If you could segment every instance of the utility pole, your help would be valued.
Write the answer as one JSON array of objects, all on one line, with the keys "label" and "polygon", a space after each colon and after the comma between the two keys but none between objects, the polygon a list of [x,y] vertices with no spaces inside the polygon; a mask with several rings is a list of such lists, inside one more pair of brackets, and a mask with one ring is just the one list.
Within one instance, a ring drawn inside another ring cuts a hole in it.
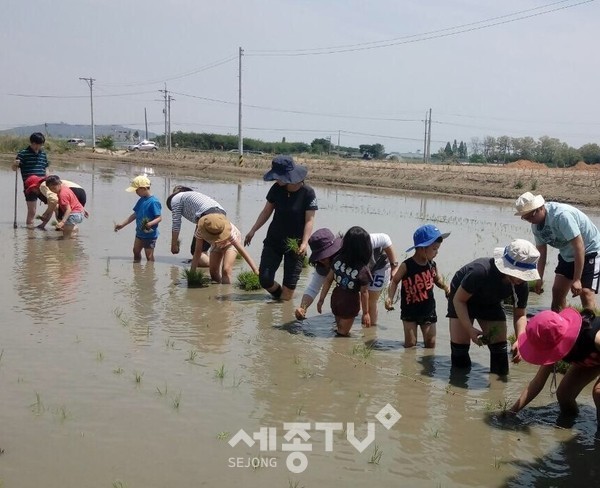
[{"label": "utility pole", "polygon": [[167,136],[168,138],[168,114],[167,99],[168,93],[166,84],[165,82],[164,89],[165,90],[159,90],[159,92],[163,93],[164,105],[163,111],[164,117],[164,141],[165,147],[168,147]]},{"label": "utility pole", "polygon": [[96,80],[90,77],[88,78],[80,77],[79,79],[84,81],[88,84],[90,91],[90,95],[91,117],[91,121],[92,143],[92,148],[94,149],[96,144],[95,129],[94,121],[93,98],[93,84]]},{"label": "utility pole", "polygon": [[147,111],[145,107],[144,111],[145,115],[145,140],[148,140],[148,130],[147,115]]},{"label": "utility pole", "polygon": [[342,131],[338,130],[338,134],[337,149],[339,153],[340,150],[340,140],[341,132]]},{"label": "utility pole", "polygon": [[427,162],[430,163],[431,161],[430,149],[431,139],[431,124],[432,110],[430,107],[429,112],[429,120],[428,124],[427,141]]},{"label": "utility pole", "polygon": [[168,97],[168,152],[170,153],[172,150],[172,142],[171,123],[171,101],[172,101],[176,100],[170,95]]},{"label": "utility pole", "polygon": [[243,167],[243,144],[242,121],[242,61],[243,51],[242,47],[239,47],[239,92],[238,115],[238,140],[239,160],[238,165]]},{"label": "utility pole", "polygon": [[426,110],[425,116],[424,127],[425,125],[424,136],[423,157],[423,163],[427,163],[427,143],[428,127],[428,123],[427,116],[428,118],[428,113]]}]

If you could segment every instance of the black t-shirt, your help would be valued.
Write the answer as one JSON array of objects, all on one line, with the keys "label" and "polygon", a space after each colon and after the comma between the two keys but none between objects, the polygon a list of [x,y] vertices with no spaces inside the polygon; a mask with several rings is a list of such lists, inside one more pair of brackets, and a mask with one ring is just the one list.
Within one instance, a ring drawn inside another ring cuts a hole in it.
[{"label": "black t-shirt", "polygon": [[568,363],[590,367],[595,367],[600,365],[600,352],[597,348],[595,342],[595,338],[600,329],[600,317],[596,317],[591,320],[584,320],[576,341],[574,345],[569,352],[562,360]]},{"label": "black t-shirt", "polygon": [[282,250],[285,249],[285,238],[292,238],[301,239],[304,233],[305,219],[305,211],[318,210],[317,199],[314,190],[309,186],[305,184],[298,190],[294,192],[288,192],[285,186],[279,186],[276,182],[270,189],[266,197],[267,201],[273,204],[275,208],[273,219],[268,229],[264,243]]},{"label": "black t-shirt", "polygon": [[[472,295],[469,302],[480,306],[491,305],[496,305],[506,299],[513,296],[513,286],[504,280],[505,275],[500,272],[496,266],[493,258],[479,258],[467,264],[457,271],[452,280],[451,285],[451,292],[453,296],[460,285],[465,291]],[[514,286],[514,294],[516,295],[515,308],[525,308],[527,305],[529,291],[527,282],[523,282],[522,284]]]}]

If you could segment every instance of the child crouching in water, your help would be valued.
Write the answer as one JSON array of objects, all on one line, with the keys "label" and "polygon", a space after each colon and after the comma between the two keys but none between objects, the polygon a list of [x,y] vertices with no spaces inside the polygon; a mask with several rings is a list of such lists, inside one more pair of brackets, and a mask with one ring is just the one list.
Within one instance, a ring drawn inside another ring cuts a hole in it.
[{"label": "child crouching in water", "polygon": [[150,181],[144,174],[136,177],[132,180],[130,186],[125,190],[128,192],[134,192],[140,197],[133,209],[133,212],[123,223],[115,224],[114,229],[116,232],[135,220],[136,222],[136,235],[133,248],[134,262],[141,262],[141,250],[144,249],[147,261],[154,261],[154,250],[157,238],[159,234],[158,229],[158,224],[162,221],[161,212],[161,205],[158,199],[150,193]]},{"label": "child crouching in water", "polygon": [[433,259],[437,256],[439,248],[443,240],[448,237],[450,233],[441,233],[435,225],[428,224],[418,228],[413,235],[414,246],[406,250],[408,251],[415,250],[414,255],[401,263],[399,268],[393,277],[388,290],[388,296],[385,302],[385,307],[388,311],[394,309],[392,302],[396,294],[398,284],[402,281],[401,294],[401,317],[404,329],[404,348],[417,346],[417,326],[421,327],[425,349],[435,347],[437,315],[433,289],[434,285],[444,290],[447,297],[450,291],[449,287],[438,273],[437,266]]},{"label": "child crouching in water", "polygon": [[83,220],[85,211],[75,194],[70,188],[63,184],[60,178],[55,175],[51,175],[46,178],[46,185],[50,191],[58,195],[58,206],[62,214],[62,218],[56,223],[56,229],[62,231],[64,239],[74,237],[78,234],[78,226]]},{"label": "child crouching in water", "polygon": [[369,312],[369,300],[368,289],[372,280],[372,276],[368,266],[372,253],[372,248],[370,236],[362,227],[354,226],[347,231],[343,238],[341,249],[332,261],[330,270],[323,286],[317,306],[317,312],[322,313],[322,306],[333,281],[335,280],[336,286],[331,297],[331,308],[335,318],[337,328],[336,333],[341,336],[348,336],[355,318],[362,308],[362,324],[366,327],[371,327]]}]

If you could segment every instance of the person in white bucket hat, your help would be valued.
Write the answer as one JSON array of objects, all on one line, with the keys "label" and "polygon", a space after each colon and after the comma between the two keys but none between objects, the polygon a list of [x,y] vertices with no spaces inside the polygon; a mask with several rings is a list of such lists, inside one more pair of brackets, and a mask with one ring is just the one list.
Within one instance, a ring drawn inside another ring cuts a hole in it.
[{"label": "person in white bucket hat", "polygon": [[[526,309],[528,297],[528,281],[539,279],[537,268],[540,253],[531,242],[521,239],[515,239],[508,246],[494,249],[494,257],[477,259],[459,269],[451,280],[447,315],[450,323],[451,361],[453,368],[471,368],[471,362],[469,354],[470,342],[480,345],[487,345],[490,351],[490,372],[500,375],[508,374],[507,327],[506,317],[503,307],[503,301],[508,298],[516,298],[513,307],[513,323],[516,337],[526,328]],[[516,346],[513,346],[513,360],[516,362],[520,360]],[[480,328],[473,326],[476,319]]]},{"label": "person in white bucket hat", "polygon": [[546,263],[548,245],[559,250],[558,260],[552,292],[552,300],[551,309],[557,312],[566,307],[566,298],[570,289],[573,296],[580,296],[582,307],[594,310],[596,306],[595,296],[598,292],[600,281],[600,260],[597,255],[600,250],[600,232],[588,216],[573,206],[554,202],[546,202],[542,196],[526,192],[515,201],[516,215],[530,223],[534,236],[536,245],[541,255],[538,264],[539,278],[536,283],[535,292],[539,294],[543,291],[543,280]]}]

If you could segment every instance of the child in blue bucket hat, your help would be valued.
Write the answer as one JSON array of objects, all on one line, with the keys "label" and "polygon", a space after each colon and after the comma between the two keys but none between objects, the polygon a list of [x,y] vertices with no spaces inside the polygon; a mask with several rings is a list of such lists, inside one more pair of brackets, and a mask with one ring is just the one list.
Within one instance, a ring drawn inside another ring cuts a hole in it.
[{"label": "child in blue bucket hat", "polygon": [[[260,285],[276,299],[288,300],[292,298],[302,269],[303,260],[313,228],[315,212],[318,208],[317,199],[314,189],[304,183],[308,170],[303,166],[297,165],[291,156],[280,155],[273,158],[271,169],[262,177],[266,181],[275,181],[266,196],[267,201],[257,220],[244,239],[244,245],[250,245],[256,231],[262,227],[273,214],[273,219],[268,229],[263,245],[259,268]],[[283,259],[284,271],[282,284],[275,281],[275,275]],[[297,250],[290,247],[294,240],[297,245]]]},{"label": "child in blue bucket hat", "polygon": [[406,251],[414,250],[413,256],[403,261],[391,280],[385,305],[387,310],[394,310],[393,303],[399,283],[402,282],[400,295],[401,301],[401,318],[404,329],[404,348],[415,347],[417,343],[417,327],[420,326],[425,348],[435,348],[437,315],[436,310],[436,304],[433,291],[434,285],[444,290],[447,297],[450,290],[439,273],[434,259],[437,255],[442,242],[451,233],[442,233],[435,225],[427,224],[418,228],[413,235],[413,246]]}]

